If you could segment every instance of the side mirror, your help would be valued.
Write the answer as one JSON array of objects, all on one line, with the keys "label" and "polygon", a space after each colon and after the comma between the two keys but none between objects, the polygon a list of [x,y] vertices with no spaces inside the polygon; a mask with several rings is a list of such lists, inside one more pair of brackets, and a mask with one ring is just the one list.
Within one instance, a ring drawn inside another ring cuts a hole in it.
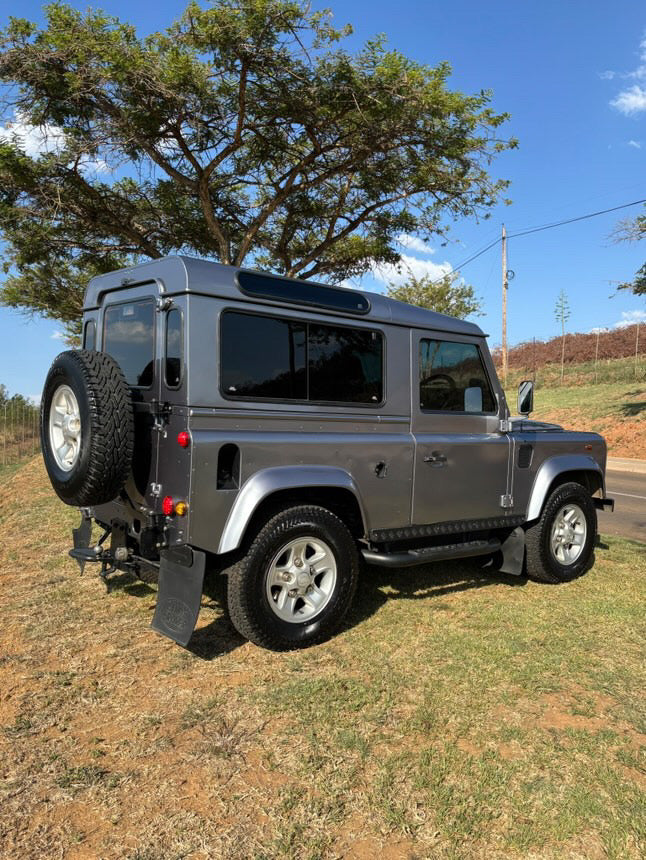
[{"label": "side mirror", "polygon": [[533,381],[524,380],[520,383],[518,388],[517,409],[519,415],[528,416],[533,410],[533,403],[534,385]]}]

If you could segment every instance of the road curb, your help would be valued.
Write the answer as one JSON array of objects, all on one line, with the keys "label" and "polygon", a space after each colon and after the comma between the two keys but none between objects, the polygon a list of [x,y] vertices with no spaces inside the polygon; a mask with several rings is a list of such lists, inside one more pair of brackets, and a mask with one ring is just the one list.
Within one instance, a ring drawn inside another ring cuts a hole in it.
[{"label": "road curb", "polygon": [[646,474],[646,460],[642,460],[626,458],[620,458],[608,457],[607,462],[607,469],[609,470],[629,472],[642,474]]}]

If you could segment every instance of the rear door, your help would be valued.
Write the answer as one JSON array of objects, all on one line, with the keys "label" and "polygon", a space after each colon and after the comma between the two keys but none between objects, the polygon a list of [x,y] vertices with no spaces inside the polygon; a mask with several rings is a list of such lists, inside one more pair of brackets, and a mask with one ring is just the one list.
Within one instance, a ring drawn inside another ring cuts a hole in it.
[{"label": "rear door", "polygon": [[114,357],[123,371],[132,393],[135,424],[135,443],[132,477],[127,485],[128,493],[134,501],[152,508],[156,507],[158,476],[159,433],[154,429],[158,418],[161,389],[160,356],[163,335],[161,315],[158,310],[159,289],[157,283],[149,283],[122,291],[113,291],[104,300],[100,322],[101,336],[100,349]]},{"label": "rear door", "polygon": [[417,525],[472,520],[481,520],[504,516],[511,448],[509,435],[498,431],[502,408],[492,383],[493,369],[487,366],[487,357],[478,342],[465,336],[412,331],[412,428],[416,443],[412,522]]}]

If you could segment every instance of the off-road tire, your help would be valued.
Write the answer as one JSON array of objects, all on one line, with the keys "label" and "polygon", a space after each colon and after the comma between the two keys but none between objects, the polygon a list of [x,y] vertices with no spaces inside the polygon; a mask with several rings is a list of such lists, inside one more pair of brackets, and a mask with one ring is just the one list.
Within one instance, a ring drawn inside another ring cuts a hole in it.
[{"label": "off-road tire", "polygon": [[[572,581],[587,572],[594,564],[594,549],[597,530],[597,519],[595,506],[588,490],[577,482],[568,482],[557,487],[550,495],[544,505],[540,519],[526,529],[526,568],[528,577],[536,581],[551,584],[556,584]],[[586,538],[580,555],[572,564],[564,565],[555,560],[550,547],[550,537],[554,519],[563,506],[573,502],[580,507],[586,519]]]},{"label": "off-road tire", "polygon": [[[108,354],[86,350],[71,350],[58,354],[47,375],[42,397],[40,430],[43,459],[51,482],[59,498],[68,505],[81,507],[98,505],[114,499],[120,492],[131,470],[134,444],[134,420],[130,389],[117,362]],[[53,397],[61,385],[69,386],[77,398],[81,422],[81,438],[79,456],[70,471],[64,471],[58,465],[52,451],[49,430],[50,411]]]},{"label": "off-road tire", "polygon": [[[307,505],[289,508],[271,517],[257,533],[244,555],[225,571],[228,579],[227,598],[230,620],[241,635],[259,646],[278,651],[297,649],[320,643],[331,637],[339,628],[350,606],[356,590],[359,568],[357,547],[349,530],[339,518],[325,508]],[[336,583],[330,601],[320,613],[309,621],[294,623],[281,620],[271,609],[266,593],[265,583],[271,561],[282,545],[301,536],[318,537],[327,543],[334,554],[337,567]]]}]

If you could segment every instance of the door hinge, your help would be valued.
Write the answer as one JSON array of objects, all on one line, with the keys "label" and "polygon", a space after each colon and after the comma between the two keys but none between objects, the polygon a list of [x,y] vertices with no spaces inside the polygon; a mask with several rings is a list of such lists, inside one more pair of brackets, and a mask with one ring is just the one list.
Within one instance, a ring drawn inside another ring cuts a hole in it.
[{"label": "door hinge", "polygon": [[151,495],[154,497],[159,497],[161,493],[161,485],[162,484],[153,482],[150,486],[151,488]]},{"label": "door hinge", "polygon": [[162,403],[154,399],[151,402],[152,412],[154,420],[153,428],[152,429],[158,432],[162,432],[167,424],[172,413],[172,406],[168,403]]},{"label": "door hinge", "polygon": [[499,432],[504,433],[511,432],[512,428],[512,424],[511,419],[501,419],[499,423]]},{"label": "door hinge", "polygon": [[513,496],[509,494],[504,494],[500,496],[500,507],[504,509],[513,508]]}]

